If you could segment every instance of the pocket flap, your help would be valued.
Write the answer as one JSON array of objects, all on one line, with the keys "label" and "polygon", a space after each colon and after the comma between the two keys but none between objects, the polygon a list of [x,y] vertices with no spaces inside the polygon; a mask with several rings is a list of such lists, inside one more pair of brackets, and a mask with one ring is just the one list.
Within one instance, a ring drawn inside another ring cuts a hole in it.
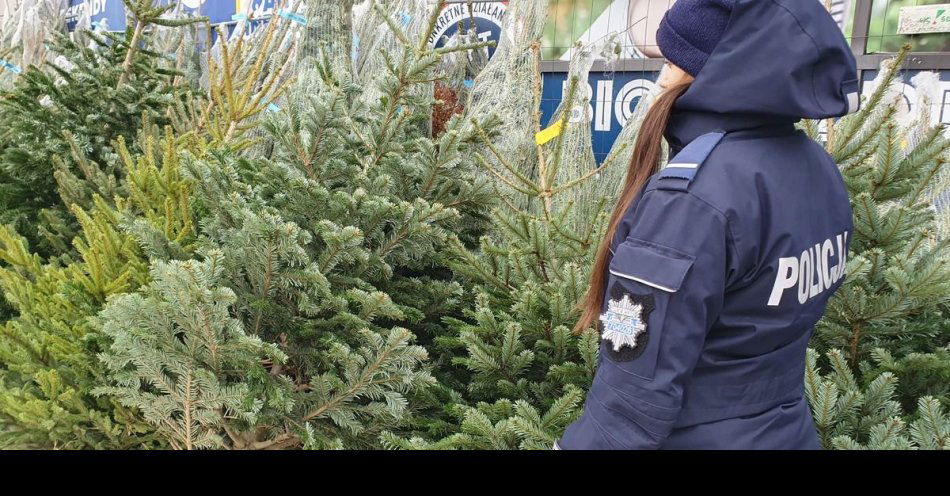
[{"label": "pocket flap", "polygon": [[629,238],[619,244],[609,264],[610,273],[615,276],[628,279],[668,292],[674,292],[679,289],[689,269],[693,264],[695,257],[668,247],[634,238]]}]

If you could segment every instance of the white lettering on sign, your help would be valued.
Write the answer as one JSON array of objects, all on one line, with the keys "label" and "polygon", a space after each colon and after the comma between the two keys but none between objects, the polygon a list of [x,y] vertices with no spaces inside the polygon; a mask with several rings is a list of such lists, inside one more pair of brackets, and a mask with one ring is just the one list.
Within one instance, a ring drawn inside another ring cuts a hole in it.
[{"label": "white lettering on sign", "polygon": [[[482,2],[474,3],[470,6],[464,3],[458,3],[447,6],[437,17],[434,28],[428,39],[428,43],[432,46],[440,46],[444,35],[451,36],[455,34],[461,22],[465,29],[472,29],[471,16],[476,20],[474,27],[479,29],[477,35],[480,41],[492,41],[492,31],[481,31],[486,26],[491,25],[500,32],[507,10],[507,3],[499,1],[500,2]],[[488,22],[486,23],[477,22],[479,20]]]},{"label": "white lettering on sign", "polygon": [[[622,129],[632,115],[635,108],[635,100],[649,93],[655,86],[655,82],[645,79],[638,79],[630,81],[620,88],[615,99],[613,93],[614,81],[610,79],[597,81],[596,93],[590,84],[580,84],[577,91],[586,91],[585,97],[596,95],[590,102],[588,112],[584,112],[583,106],[577,105],[572,109],[570,122],[581,122],[586,115],[588,121],[594,119],[594,131],[603,132],[609,132],[612,128],[612,118],[616,118]],[[562,84],[562,97],[567,95],[569,87],[569,81],[565,80]]]},{"label": "white lettering on sign", "polygon": [[84,11],[88,11],[90,17],[102,14],[106,8],[106,0],[88,0],[68,7],[65,15],[67,22],[75,22],[81,16]]}]

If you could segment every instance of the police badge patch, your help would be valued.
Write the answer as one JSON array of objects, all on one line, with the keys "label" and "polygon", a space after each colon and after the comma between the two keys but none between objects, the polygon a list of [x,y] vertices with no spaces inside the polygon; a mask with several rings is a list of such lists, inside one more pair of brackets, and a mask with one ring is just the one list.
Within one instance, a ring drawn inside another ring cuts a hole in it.
[{"label": "police badge patch", "polygon": [[609,356],[616,361],[630,361],[640,356],[645,349],[649,338],[648,327],[648,318],[655,306],[653,295],[638,295],[626,291],[618,283],[611,289],[607,303],[607,310],[598,318],[602,323],[602,337],[607,343],[606,349]]}]

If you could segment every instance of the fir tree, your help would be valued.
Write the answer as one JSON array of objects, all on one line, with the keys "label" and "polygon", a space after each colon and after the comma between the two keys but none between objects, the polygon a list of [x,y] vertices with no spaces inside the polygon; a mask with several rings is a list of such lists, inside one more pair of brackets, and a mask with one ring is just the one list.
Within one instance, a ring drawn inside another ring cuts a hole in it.
[{"label": "fir tree", "polygon": [[[109,384],[107,369],[95,356],[109,348],[112,339],[92,320],[109,296],[135,290],[149,281],[149,261],[185,260],[193,256],[196,224],[192,216],[192,183],[181,176],[181,158],[203,157],[217,149],[246,147],[247,122],[260,114],[282,89],[262,74],[267,64],[247,62],[280,41],[274,37],[274,25],[263,31],[270,34],[270,40],[251,49],[230,49],[225,74],[213,69],[208,85],[214,97],[206,104],[192,94],[188,100],[173,100],[162,117],[147,113],[139,122],[131,148],[122,134],[111,144],[115,162],[97,162],[73,132],[64,135],[73,168],[60,159],[55,175],[59,196],[83,229],[74,242],[76,255],[60,244],[55,257],[44,264],[42,255],[30,253],[28,241],[4,227],[2,259],[9,267],[0,271],[4,293],[13,307],[14,317],[4,325],[0,347],[3,351],[0,395],[3,442],[10,445],[48,447],[107,447],[164,446],[181,441],[165,431],[156,436],[157,425],[148,423],[140,410],[122,405],[118,397],[93,388]],[[153,100],[167,87],[155,84],[139,89],[138,71],[148,68],[133,53],[128,71],[128,91],[141,91],[142,98]],[[162,14],[141,2],[141,23]],[[161,139],[156,122],[173,122],[181,135],[167,129]],[[154,30],[146,29],[138,46],[145,52]],[[236,93],[245,89],[256,95],[254,99],[238,98]],[[156,76],[141,76],[146,82],[161,79]],[[236,80],[242,83],[240,87],[228,85]],[[172,27],[182,23],[161,21]],[[62,218],[62,223],[71,222],[72,216]]]},{"label": "fir tree", "polygon": [[90,320],[101,308],[109,296],[134,290],[147,282],[148,261],[139,242],[122,227],[133,218],[138,231],[162,234],[167,240],[167,250],[186,250],[193,240],[194,226],[188,209],[190,185],[181,175],[172,137],[162,140],[148,139],[143,146],[148,157],[163,156],[167,159],[159,164],[145,157],[135,161],[120,142],[119,149],[126,175],[135,184],[129,197],[118,197],[114,205],[96,196],[93,209],[71,208],[82,230],[72,243],[77,255],[66,265],[55,259],[45,263],[40,255],[30,252],[27,240],[7,227],[0,226],[0,287],[16,315],[0,326],[0,442],[4,446],[56,448],[126,448],[164,445],[135,411],[123,406],[111,398],[94,396],[91,391],[103,381],[106,371],[95,356],[109,345]]},{"label": "fir tree", "polygon": [[[368,99],[344,66],[325,55],[312,72],[303,72],[277,110],[261,121],[262,139],[258,146],[228,149],[186,159],[186,170],[197,186],[193,199],[206,253],[221,253],[221,277],[188,290],[211,294],[226,287],[235,295],[226,301],[236,334],[275,344],[284,357],[259,357],[263,372],[252,367],[245,376],[222,374],[201,358],[202,375],[216,377],[194,392],[200,397],[219,398],[218,390],[230,387],[258,400],[252,415],[232,415],[221,401],[204,413],[218,412],[183,440],[180,420],[188,409],[175,390],[155,391],[151,384],[162,379],[149,364],[163,355],[155,350],[177,349],[182,324],[167,320],[158,322],[147,350],[129,337],[141,332],[138,324],[130,326],[131,314],[158,315],[176,296],[159,291],[119,302],[135,302],[134,309],[119,304],[102,316],[106,330],[114,338],[113,353],[103,357],[113,368],[112,387],[99,392],[116,395],[150,413],[146,395],[155,394],[176,413],[173,429],[161,426],[162,417],[148,413],[147,418],[178,447],[226,446],[231,448],[332,447],[364,448],[378,446],[381,431],[408,428],[434,380],[421,365],[429,356],[412,331],[437,327],[440,315],[461,292],[444,265],[455,232],[472,239],[485,228],[486,182],[473,179],[475,164],[469,153],[477,139],[460,118],[451,123],[448,131],[435,139],[429,137],[426,124],[432,109],[431,85],[441,55],[470,47],[435,50],[406,43],[400,52],[388,56],[387,70],[373,82],[383,98]],[[181,322],[200,318],[202,304],[184,307]],[[125,359],[131,353],[142,358],[140,363]]]},{"label": "fir tree", "polygon": [[[191,258],[195,247],[190,182],[182,178],[179,158],[202,158],[218,149],[231,150],[247,147],[248,122],[257,117],[282,91],[282,85],[274,84],[285,72],[279,69],[268,75],[273,60],[267,55],[288,33],[273,23],[263,31],[265,41],[242,46],[243,40],[224,47],[223,72],[212,58],[208,83],[211,99],[206,103],[192,92],[165,108],[165,121],[145,113],[128,148],[123,134],[111,144],[116,162],[95,162],[73,133],[64,135],[74,168],[59,160],[55,175],[60,198],[84,229],[74,243],[78,254],[72,254],[60,243],[54,253],[61,255],[44,264],[42,255],[31,254],[26,240],[5,228],[3,260],[11,266],[2,272],[4,294],[10,299],[15,317],[5,324],[0,346],[3,356],[0,422],[4,445],[47,447],[106,447],[163,446],[181,441],[144,420],[141,411],[121,405],[119,396],[92,389],[109,383],[106,369],[94,355],[108,349],[112,340],[92,320],[108,296],[134,290],[149,281],[149,258],[157,262]],[[132,55],[126,87],[136,90],[139,66],[138,55]],[[146,50],[156,29],[143,29],[138,47],[150,57],[159,56]],[[140,2],[142,23],[159,17],[162,11]],[[156,122],[173,122],[180,135],[168,130],[160,141]],[[153,99],[161,96],[141,91],[142,98]],[[166,87],[156,84],[144,89],[154,92]],[[161,21],[164,27],[182,23]]]},{"label": "fir tree", "polygon": [[[497,137],[476,122],[470,123],[489,156],[475,155],[485,171],[495,180],[495,190],[502,203],[493,213],[494,233],[483,237],[477,250],[456,242],[453,269],[475,296],[475,306],[464,313],[464,318],[446,318],[451,332],[437,339],[436,346],[454,355],[453,366],[442,369],[442,380],[461,389],[445,412],[455,423],[453,433],[433,443],[421,435],[407,438],[387,434],[387,446],[408,448],[503,449],[549,449],[563,430],[577,415],[597,364],[599,335],[591,329],[576,335],[572,330],[578,316],[577,305],[586,290],[589,266],[603,232],[611,190],[594,183],[597,174],[613,167],[621,153],[617,153],[601,166],[576,175],[581,159],[565,152],[568,142],[587,124],[570,121],[571,108],[588,105],[580,89],[581,76],[571,75],[564,102],[551,123],[561,126],[561,133],[550,142],[534,147],[527,157],[503,155],[492,144]],[[591,205],[577,205],[582,191],[599,190]],[[540,108],[540,73],[535,70],[534,107]],[[535,111],[536,131],[540,131],[540,114]],[[536,60],[541,56],[538,43],[532,53]],[[589,211],[600,212],[591,220]],[[525,162],[533,166],[519,169]]]},{"label": "fir tree", "polygon": [[[0,285],[13,313],[0,327],[0,446],[55,448],[281,449],[288,448],[547,449],[577,415],[597,362],[598,334],[570,332],[603,225],[627,146],[624,139],[601,168],[593,165],[583,86],[586,59],[573,63],[565,100],[551,122],[561,134],[535,147],[529,136],[541,130],[540,115],[455,115],[430,132],[436,84],[450,76],[449,57],[486,45],[462,42],[434,50],[426,44],[444,1],[413,27],[402,26],[375,2],[371,12],[397,50],[376,49],[351,68],[352,22],[304,28],[279,16],[251,37],[235,36],[208,51],[201,90],[156,48],[154,27],[181,24],[150,0],[125,0],[134,20],[125,34],[53,42],[63,57],[50,67],[29,69],[0,100],[0,188],[9,201],[0,206],[0,235]],[[950,142],[922,118],[909,129],[898,124],[886,90],[901,60],[892,63],[860,113],[829,123],[823,137],[814,121],[801,124],[837,158],[852,196],[855,220],[846,284],[832,301],[816,333],[806,370],[806,390],[824,446],[842,449],[946,449],[950,422],[947,412],[948,259],[933,205]],[[310,20],[346,17],[348,2],[321,2]],[[535,122],[522,136],[500,136],[499,125],[513,120]],[[532,88],[534,110],[540,106],[540,76],[535,70]],[[304,51],[292,41],[302,32]],[[529,52],[537,64],[539,44]],[[623,136],[637,130],[632,119]]]},{"label": "fir tree", "polygon": [[[942,125],[932,126],[926,112],[905,128],[895,118],[898,104],[891,89],[910,46],[905,46],[896,58],[885,62],[875,90],[863,103],[861,111],[827,124],[827,134],[819,135],[817,122],[803,121],[803,127],[829,150],[839,164],[851,197],[854,223],[845,283],[829,303],[824,318],[819,323],[811,345],[818,351],[810,355],[807,391],[825,447],[895,449],[947,447],[947,443],[948,369],[950,278],[949,239],[940,236],[939,221],[933,201],[938,180],[948,160],[950,145]],[[919,110],[930,106],[925,94],[915,107]],[[817,369],[831,367],[829,376],[821,377]]]},{"label": "fir tree", "polygon": [[[170,123],[167,112],[178,96],[175,78],[181,74],[169,67],[170,63],[141,44],[149,39],[142,36],[150,26],[186,24],[197,20],[166,20],[160,16],[174,6],[153,7],[154,0],[136,0],[135,4],[127,2],[127,7],[135,20],[134,27],[123,34],[85,32],[74,39],[57,32],[49,42],[52,62],[27,68],[11,90],[0,93],[0,223],[11,224],[21,233],[27,233],[32,247],[45,255],[65,252],[76,227],[68,215],[68,204],[61,204],[57,189],[55,170],[82,175],[81,167],[96,164],[104,175],[119,176],[122,170],[113,142],[121,137],[132,143],[144,119],[160,126]],[[84,157],[85,164],[76,162],[77,155]]]},{"label": "fir tree", "polygon": [[874,348],[900,346],[899,341],[926,336],[922,343],[927,348],[914,351],[932,351],[935,337],[947,345],[950,329],[946,325],[945,305],[950,297],[950,263],[947,256],[948,239],[938,239],[934,207],[928,193],[948,159],[950,144],[942,125],[931,126],[926,122],[918,122],[910,129],[901,129],[894,119],[897,101],[886,97],[906,53],[906,49],[895,59],[891,60],[875,91],[864,103],[861,111],[841,119],[829,128],[825,145],[838,162],[852,199],[855,231],[852,235],[846,282],[832,300],[818,329],[817,342],[824,348],[841,348],[853,368]]},{"label": "fir tree", "polygon": [[191,92],[171,113],[184,140],[192,137],[209,140],[209,147],[240,150],[251,145],[254,140],[249,137],[257,127],[258,118],[267,110],[280,109],[275,102],[287,88],[291,77],[289,67],[297,53],[296,36],[296,24],[281,17],[273,17],[263,29],[246,35],[247,21],[240,22],[234,35],[229,39],[224,28],[217,25],[218,42],[205,53],[207,103],[202,98],[193,98]]},{"label": "fir tree", "polygon": [[[917,402],[913,420],[907,421],[901,405],[895,398],[898,386],[898,378],[890,372],[884,372],[876,376],[865,385],[860,384],[841,351],[833,349],[826,354],[832,370],[823,376],[818,369],[816,352],[809,350],[806,368],[805,390],[814,412],[815,421],[822,444],[828,449],[920,449],[941,450],[950,448],[950,416],[938,400],[931,396],[923,396]],[[878,349],[873,357],[880,364],[888,359],[885,351]]]},{"label": "fir tree", "polygon": [[111,300],[100,314],[102,331],[113,340],[109,351],[100,356],[113,372],[112,377],[118,386],[96,388],[94,394],[115,396],[125,405],[142,411],[144,418],[176,449],[212,448],[223,445],[220,433],[226,418],[238,418],[251,423],[262,405],[250,395],[250,389],[240,378],[263,374],[261,360],[280,361],[285,357],[273,345],[267,346],[258,338],[247,336],[239,320],[232,318],[229,311],[236,298],[232,290],[218,286],[224,269],[221,252],[209,252],[204,262],[192,261],[155,262],[151,269],[151,283],[140,293],[125,294]]}]

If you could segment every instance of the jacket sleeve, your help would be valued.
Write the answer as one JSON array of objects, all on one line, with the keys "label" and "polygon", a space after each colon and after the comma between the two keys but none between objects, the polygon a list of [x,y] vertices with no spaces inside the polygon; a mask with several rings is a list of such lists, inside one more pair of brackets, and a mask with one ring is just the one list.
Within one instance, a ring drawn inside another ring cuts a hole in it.
[{"label": "jacket sleeve", "polygon": [[716,321],[721,310],[730,260],[734,260],[733,242],[725,214],[691,193],[653,189],[646,192],[619,229],[628,229],[626,236],[616,246],[610,262],[604,306],[600,317],[601,341],[599,365],[579,419],[569,426],[557,444],[560,449],[658,449],[671,432],[682,406],[684,387],[699,360],[707,333]]}]

